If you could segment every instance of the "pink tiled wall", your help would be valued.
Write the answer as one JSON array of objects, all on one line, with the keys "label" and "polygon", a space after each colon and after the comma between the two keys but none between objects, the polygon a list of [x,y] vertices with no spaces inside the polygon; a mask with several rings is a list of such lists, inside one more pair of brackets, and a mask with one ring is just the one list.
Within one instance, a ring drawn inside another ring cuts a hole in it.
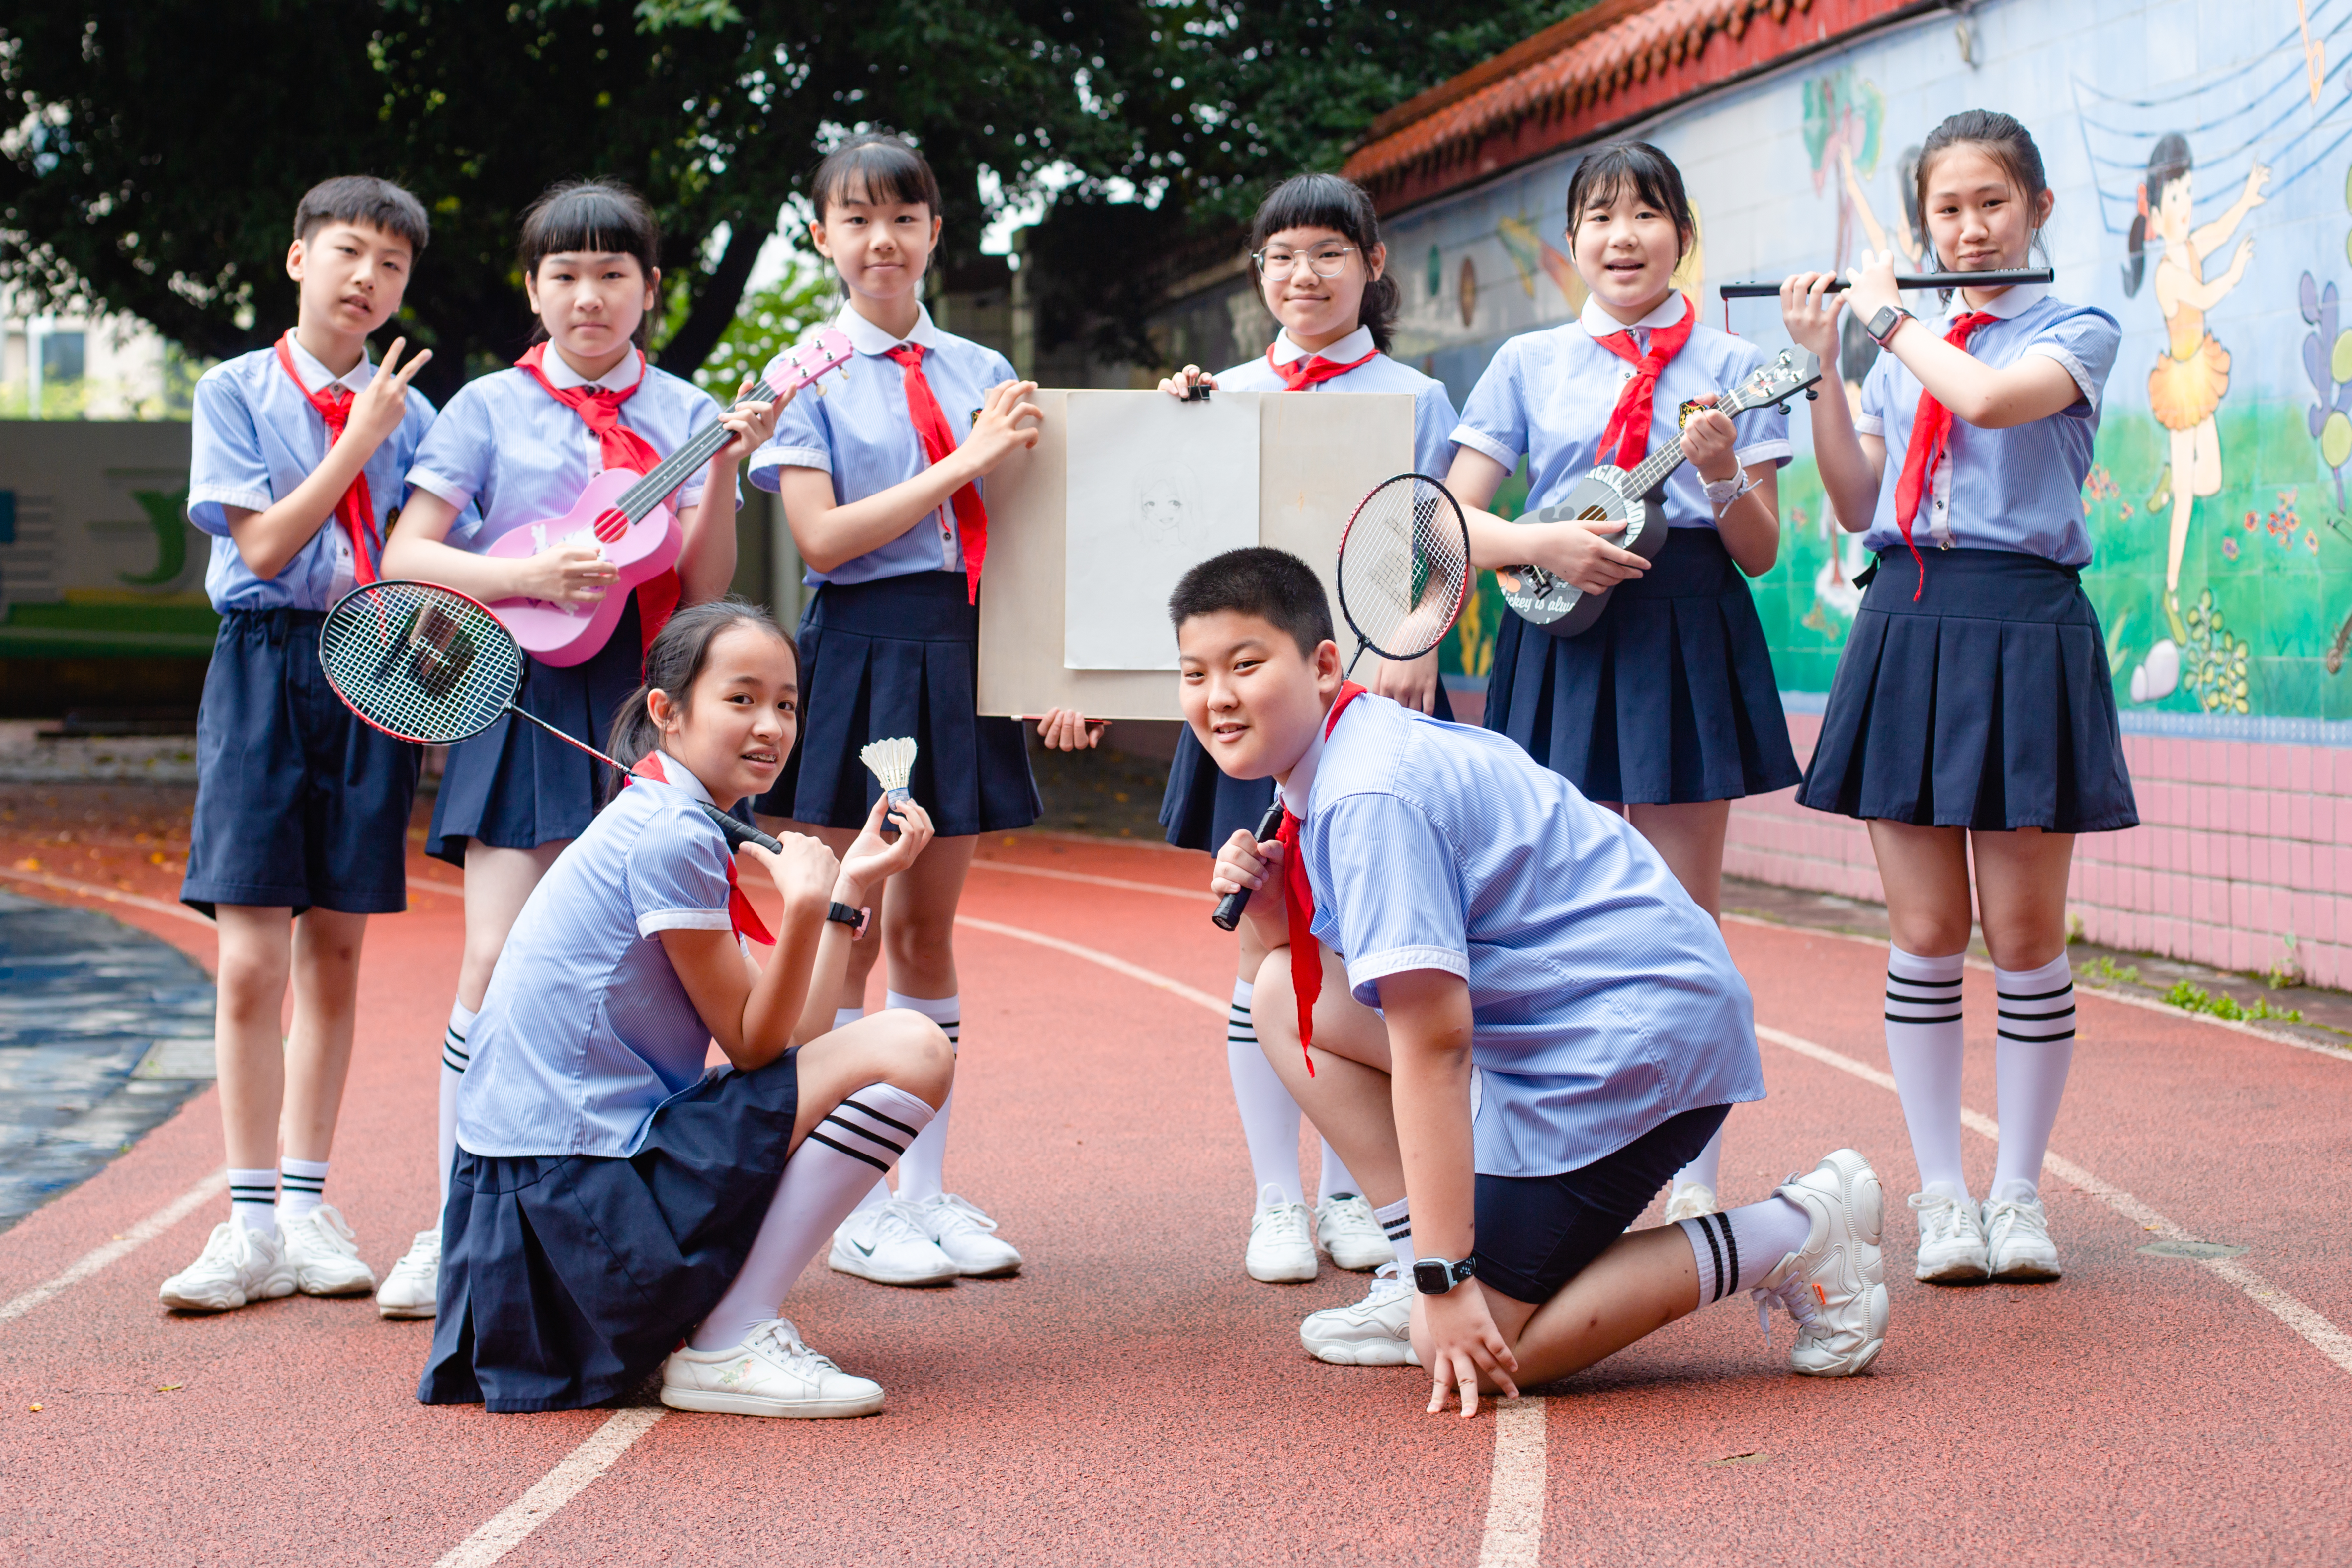
[{"label": "pink tiled wall", "polygon": [[[2134,830],[2078,839],[2068,903],[2090,941],[2239,970],[2262,971],[2287,957],[2289,936],[2308,980],[2352,988],[2352,749],[2127,735],[2124,742],[2143,823]],[[1801,809],[1787,791],[1734,803],[1724,869],[1731,874],[1878,902],[1884,898],[1865,830],[1858,821]],[[1801,762],[1809,758],[1819,731],[1819,716],[1790,714],[1791,738]]]}]

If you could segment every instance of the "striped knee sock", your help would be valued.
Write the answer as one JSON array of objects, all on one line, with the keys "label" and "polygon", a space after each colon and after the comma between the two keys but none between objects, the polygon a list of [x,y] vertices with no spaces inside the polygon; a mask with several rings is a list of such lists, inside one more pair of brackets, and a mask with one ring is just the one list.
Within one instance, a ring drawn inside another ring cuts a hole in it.
[{"label": "striped knee sock", "polygon": [[2038,1197],[2038,1180],[2070,1069],[2075,1031],[2075,1009],[2070,960],[2063,951],[2055,960],[2029,971],[1994,970],[2000,1006],[1997,1059],[1997,1106],[2000,1134],[1990,1197],[1998,1199]]},{"label": "striped knee sock", "polygon": [[280,1164],[278,1175],[279,1192],[278,1218],[281,1225],[289,1225],[306,1216],[322,1203],[323,1185],[329,1171],[329,1162],[283,1158]]},{"label": "striped knee sock", "polygon": [[1392,1248],[1402,1276],[1410,1278],[1413,1261],[1413,1249],[1408,1198],[1401,1198],[1392,1203],[1374,1209],[1375,1218],[1381,1220]]},{"label": "striped knee sock", "polygon": [[1283,1203],[1302,1203],[1298,1151],[1300,1110],[1263,1052],[1255,1032],[1252,1010],[1253,983],[1235,979],[1229,1006],[1226,1041],[1229,1076],[1251,1164],[1253,1193],[1262,1195],[1269,1185],[1278,1189]]},{"label": "striped knee sock", "polygon": [[456,1133],[458,1092],[471,1059],[467,1040],[478,1017],[478,1010],[467,1009],[461,1002],[453,1002],[449,1021],[446,1029],[439,1082],[437,1159],[441,1206],[446,1209],[457,1145]]},{"label": "striped knee sock", "polygon": [[1318,1206],[1337,1197],[1360,1195],[1360,1186],[1326,1138],[1320,1145],[1320,1176],[1318,1186]]},{"label": "striped knee sock", "polygon": [[1968,1196],[1960,1150],[1963,953],[1929,957],[1910,954],[1890,945],[1885,1008],[1885,1035],[1890,1066],[1896,1082],[1923,1190],[1944,1183],[1964,1200]]},{"label": "striped knee sock", "polygon": [[1677,1223],[1691,1244],[1696,1262],[1700,1306],[1752,1289],[1790,1253],[1802,1249],[1810,1236],[1811,1218],[1802,1206],[1777,1195],[1762,1202]]},{"label": "striped knee sock", "polygon": [[[953,1102],[953,1092],[899,1161],[898,1197],[910,1201],[924,1201],[944,1193],[944,1155]],[[918,1011],[940,1026],[952,1048],[960,1047],[960,996],[934,998],[920,998],[887,991],[886,1007]]]},{"label": "striped knee sock", "polygon": [[278,1183],[278,1171],[270,1168],[247,1170],[230,1169],[228,1176],[233,1218],[248,1228],[266,1230],[275,1228]]}]

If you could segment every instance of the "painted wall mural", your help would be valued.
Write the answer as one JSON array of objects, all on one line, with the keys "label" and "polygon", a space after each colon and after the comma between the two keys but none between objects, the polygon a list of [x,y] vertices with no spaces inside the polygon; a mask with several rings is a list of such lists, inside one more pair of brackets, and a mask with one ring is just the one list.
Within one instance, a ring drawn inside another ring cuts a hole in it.
[{"label": "painted wall mural", "polygon": [[[2106,631],[2117,699],[2130,728],[2352,740],[2352,525],[2346,484],[2352,451],[2352,0],[2168,0],[2095,7],[1991,0],[1972,13],[1974,65],[1963,57],[1948,17],[1921,18],[1672,114],[1641,130],[1677,159],[1706,221],[1706,253],[1685,270],[1711,321],[1727,319],[1708,280],[1776,277],[1890,246],[1915,264],[1926,251],[1912,189],[1920,141],[1945,114],[1979,105],[2014,112],[2037,134],[2058,200],[2044,242],[2063,296],[2108,309],[2125,330],[2083,505],[2098,555],[2084,575]],[[1583,292],[1563,254],[1561,208],[1572,152],[1391,220],[1391,252],[1425,259],[1411,277],[1398,351],[1465,395],[1501,340],[1571,319]],[[1825,507],[1798,417],[1800,460],[1782,476],[1783,546],[1778,566],[1755,585],[1781,684],[1790,693],[1825,692],[1859,600],[1851,580],[1867,561]],[[1476,676],[1501,606],[1490,596],[1447,655],[1448,669]],[[1734,304],[1730,327],[1772,349],[1787,341],[1769,300]],[[1877,350],[1850,326],[1837,371],[1851,398]]]}]

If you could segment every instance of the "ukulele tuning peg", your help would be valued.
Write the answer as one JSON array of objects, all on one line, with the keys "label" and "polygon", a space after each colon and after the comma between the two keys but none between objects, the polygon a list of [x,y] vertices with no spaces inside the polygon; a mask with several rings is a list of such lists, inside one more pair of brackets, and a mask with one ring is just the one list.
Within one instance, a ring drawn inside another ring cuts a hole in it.
[{"label": "ukulele tuning peg", "polygon": [[1817,389],[1809,387],[1806,391],[1805,395],[1808,402],[1818,401],[1820,393]]},{"label": "ukulele tuning peg", "polygon": [[1784,401],[1778,404],[1778,412],[1784,417],[1790,414],[1790,411],[1788,403]]}]

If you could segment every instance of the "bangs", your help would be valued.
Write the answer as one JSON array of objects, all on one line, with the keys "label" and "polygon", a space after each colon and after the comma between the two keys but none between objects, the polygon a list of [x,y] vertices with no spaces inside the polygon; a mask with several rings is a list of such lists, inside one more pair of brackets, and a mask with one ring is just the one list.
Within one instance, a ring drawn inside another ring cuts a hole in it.
[{"label": "bangs", "polygon": [[659,229],[648,207],[635,193],[614,184],[594,182],[555,187],[531,209],[524,223],[520,257],[525,273],[534,273],[542,258],[558,254],[623,254],[635,257],[649,277],[658,266]]},{"label": "bangs", "polygon": [[1249,248],[1253,253],[1263,249],[1274,235],[1297,228],[1327,228],[1341,234],[1367,252],[1378,243],[1377,220],[1369,198],[1360,187],[1342,177],[1328,173],[1310,173],[1287,180],[1269,195],[1257,211],[1253,225]]},{"label": "bangs", "polygon": [[941,198],[935,174],[919,152],[897,136],[869,135],[853,139],[820,162],[811,180],[810,195],[821,223],[830,205],[855,202],[872,205],[921,204],[936,216],[940,213]]},{"label": "bangs", "polygon": [[1584,213],[1595,205],[1612,205],[1628,190],[1641,202],[1667,214],[1685,236],[1692,231],[1689,208],[1679,171],[1661,151],[1644,142],[1619,142],[1597,149],[1580,161],[1571,178],[1567,202],[1567,225],[1573,231]]}]

